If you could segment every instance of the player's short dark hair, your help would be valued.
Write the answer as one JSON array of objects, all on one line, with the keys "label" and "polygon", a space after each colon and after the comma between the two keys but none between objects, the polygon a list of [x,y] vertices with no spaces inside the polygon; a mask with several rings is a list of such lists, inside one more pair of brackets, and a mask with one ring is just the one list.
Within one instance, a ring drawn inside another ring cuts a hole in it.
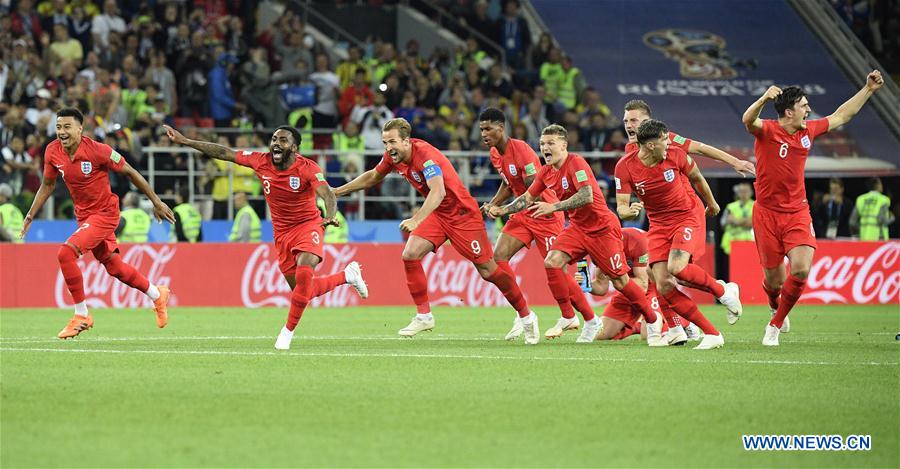
[{"label": "player's short dark hair", "polygon": [[568,132],[565,127],[558,124],[552,124],[542,129],[541,135],[555,135],[565,139],[567,138]]},{"label": "player's short dark hair", "polygon": [[295,127],[286,125],[283,125],[276,128],[275,131],[282,130],[286,130],[290,132],[295,143],[299,147],[301,143],[301,135],[299,131]]},{"label": "player's short dark hair", "polygon": [[877,186],[881,184],[881,179],[877,177],[873,177],[866,180],[866,186],[869,191],[871,191],[875,190]]},{"label": "player's short dark hair", "polygon": [[62,117],[72,117],[76,120],[83,125],[84,117],[82,112],[76,108],[72,107],[61,108],[57,113],[57,118]]},{"label": "player's short dark hair", "polygon": [[489,107],[480,113],[479,117],[479,121],[482,122],[486,121],[489,122],[495,122],[505,124],[506,119],[504,113],[497,108]]},{"label": "player's short dark hair", "polygon": [[790,86],[783,89],[781,94],[774,99],[774,107],[779,117],[784,116],[786,110],[791,108],[805,96],[805,94],[802,89],[796,86]]},{"label": "player's short dark hair", "polygon": [[647,114],[648,116],[652,116],[651,108],[645,101],[638,99],[634,99],[636,100],[631,100],[626,103],[624,109],[625,111],[636,110],[640,110]]},{"label": "player's short dark hair", "polygon": [[640,124],[636,132],[637,140],[639,144],[643,144],[649,142],[649,141],[658,139],[661,135],[667,135],[668,129],[665,123],[661,121],[653,119],[648,119]]}]

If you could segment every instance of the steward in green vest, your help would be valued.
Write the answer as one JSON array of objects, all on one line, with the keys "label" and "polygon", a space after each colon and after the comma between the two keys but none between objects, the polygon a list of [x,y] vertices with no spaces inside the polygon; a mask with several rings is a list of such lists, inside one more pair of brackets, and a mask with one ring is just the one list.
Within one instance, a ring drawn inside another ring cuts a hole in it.
[{"label": "steward in green vest", "polygon": [[234,207],[238,209],[234,217],[234,223],[229,237],[229,241],[234,242],[246,242],[259,243],[261,240],[261,225],[259,217],[253,209],[248,203],[247,193],[239,192],[234,194]]},{"label": "steward in green vest", "polygon": [[[334,219],[339,222],[340,226],[325,226],[324,242],[330,244],[343,244],[348,242],[349,236],[349,227],[345,218],[340,211],[335,211]],[[323,218],[325,214],[325,204],[323,200],[317,197],[317,205]]]},{"label": "steward in green vest", "polygon": [[851,227],[858,230],[859,239],[863,241],[883,241],[889,239],[888,225],[894,222],[894,217],[890,210],[890,198],[883,194],[883,186],[880,178],[872,178],[867,181],[868,192],[858,197],[850,217],[850,223]]},{"label": "steward in green vest", "polygon": [[564,105],[567,110],[574,110],[585,87],[585,81],[581,72],[577,67],[573,67],[570,57],[564,55],[561,63],[563,72],[559,83],[558,100]]},{"label": "steward in green vest", "polygon": [[192,204],[188,203],[189,199],[189,192],[187,188],[183,187],[176,195],[176,205],[173,209],[176,221],[170,232],[170,239],[173,243],[177,241],[194,243],[202,240],[202,217],[199,212]]},{"label": "steward in green vest", "polygon": [[313,136],[311,131],[313,127],[312,118],[312,107],[303,107],[293,110],[288,117],[288,123],[300,131],[301,141],[298,146],[300,153],[306,157],[313,148]]},{"label": "steward in green vest", "polygon": [[25,239],[19,239],[19,235],[23,228],[24,216],[19,208],[9,202],[13,194],[12,187],[4,183],[0,185],[0,242],[6,242],[23,243]]},{"label": "steward in green vest", "polygon": [[139,202],[139,197],[137,193],[130,192],[124,196],[123,204],[125,208],[120,214],[121,220],[119,226],[116,231],[118,241],[122,243],[147,243],[151,222],[150,216],[143,210],[138,208]]},{"label": "steward in green vest", "polygon": [[724,233],[721,242],[721,247],[726,254],[730,254],[731,250],[731,242],[737,240],[753,240],[752,221],[752,215],[754,204],[752,197],[752,190],[749,184],[742,183],[734,186],[735,193],[738,199],[728,204],[726,207],[722,217],[722,224],[724,227]]}]

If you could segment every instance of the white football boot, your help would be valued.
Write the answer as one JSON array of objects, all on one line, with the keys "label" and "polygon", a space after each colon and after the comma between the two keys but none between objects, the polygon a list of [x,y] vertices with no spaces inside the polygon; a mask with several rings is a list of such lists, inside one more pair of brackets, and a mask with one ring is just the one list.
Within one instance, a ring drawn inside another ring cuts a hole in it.
[{"label": "white football boot", "polygon": [[661,314],[657,314],[657,320],[653,323],[647,323],[647,342],[649,347],[662,347],[670,345],[662,336],[661,331],[663,323],[663,318]]},{"label": "white football boot", "polygon": [[718,335],[704,335],[703,338],[698,346],[694,347],[695,350],[706,350],[718,348],[722,347],[724,344],[724,338],[721,333]]},{"label": "white football boot", "polygon": [[[780,329],[781,334],[782,333],[789,333],[790,331],[790,323],[789,316],[786,316]],[[770,311],[773,318],[775,316],[776,310],[770,308]]]},{"label": "white football boot", "polygon": [[663,339],[671,346],[678,346],[686,344],[688,341],[688,337],[686,332],[683,326],[680,325],[673,328],[669,328],[663,335]]},{"label": "white football boot", "polygon": [[351,285],[362,299],[366,299],[368,296],[368,292],[367,285],[362,276],[360,265],[355,261],[348,264],[344,271],[346,282]]},{"label": "white football boot", "polygon": [[580,326],[580,322],[576,315],[571,318],[560,317],[554,326],[549,329],[545,332],[545,337],[548,339],[553,339],[562,336],[565,331],[570,330],[578,330]]},{"label": "white football boot", "polygon": [[534,345],[539,342],[540,334],[537,315],[533,312],[530,312],[529,316],[520,320],[524,330],[524,340],[527,345]]},{"label": "white football boot", "polygon": [[290,348],[294,333],[283,326],[276,340],[275,344],[275,348],[279,350],[289,350]]},{"label": "white football boot", "polygon": [[770,324],[767,324],[764,336],[761,343],[765,346],[779,346],[779,339],[780,329]]},{"label": "white football boot", "polygon": [[423,319],[419,317],[424,315],[417,314],[415,318],[404,328],[397,332],[399,335],[405,337],[412,337],[420,332],[432,330],[435,325],[435,321],[433,317],[429,319]]},{"label": "white football boot", "polygon": [[692,323],[690,323],[684,328],[688,339],[688,341],[697,341],[701,340],[703,335],[701,330],[696,326]]},{"label": "white football boot", "polygon": [[733,282],[726,283],[720,280],[716,280],[724,287],[725,291],[722,297],[718,298],[719,302],[727,308],[727,320],[730,326],[731,325],[735,324],[740,318],[742,314],[742,305],[740,299],[740,293],[739,286]]},{"label": "white football boot", "polygon": [[602,329],[602,322],[599,316],[595,316],[591,321],[587,321],[584,323],[582,332],[576,340],[576,343],[590,343],[594,341]]},{"label": "white football boot", "polygon": [[518,339],[522,335],[524,331],[524,327],[522,323],[520,318],[516,314],[513,325],[510,331],[505,335],[505,340],[509,341]]}]

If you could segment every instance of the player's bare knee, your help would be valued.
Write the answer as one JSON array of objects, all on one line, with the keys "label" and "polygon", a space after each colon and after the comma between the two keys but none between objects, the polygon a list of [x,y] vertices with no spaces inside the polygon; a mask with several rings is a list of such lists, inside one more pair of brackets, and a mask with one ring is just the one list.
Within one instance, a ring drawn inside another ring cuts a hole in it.
[{"label": "player's bare knee", "polygon": [[402,261],[408,261],[421,260],[424,256],[412,250],[404,249],[401,255]]},{"label": "player's bare knee", "polygon": [[625,286],[629,283],[630,279],[627,275],[623,275],[619,277],[615,277],[611,278],[611,282],[616,290],[620,291],[625,288]]},{"label": "player's bare knee", "polygon": [[809,270],[810,270],[808,266],[799,266],[795,268],[792,265],[791,272],[791,276],[796,278],[800,280],[806,280],[809,274]]},{"label": "player's bare knee", "polygon": [[74,246],[67,243],[63,243],[60,247],[57,253],[57,258],[60,263],[66,262],[77,259],[79,255],[78,249]]},{"label": "player's bare knee", "polygon": [[671,292],[672,290],[676,288],[676,283],[673,278],[669,277],[670,278],[661,279],[657,280],[656,285],[659,293],[664,296]]}]

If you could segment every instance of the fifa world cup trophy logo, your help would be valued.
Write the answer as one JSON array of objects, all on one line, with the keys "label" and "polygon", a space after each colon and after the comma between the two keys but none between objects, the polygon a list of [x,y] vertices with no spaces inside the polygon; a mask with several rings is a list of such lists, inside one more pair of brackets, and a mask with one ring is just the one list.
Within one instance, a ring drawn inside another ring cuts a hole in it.
[{"label": "fifa world cup trophy logo", "polygon": [[647,46],[659,51],[672,60],[679,62],[680,72],[683,77],[694,79],[728,79],[736,77],[738,73],[737,69],[752,69],[756,67],[756,61],[752,59],[746,60],[737,60],[731,57],[725,48],[727,42],[722,37],[706,31],[679,29],[663,29],[646,33],[643,37],[643,41]]}]

